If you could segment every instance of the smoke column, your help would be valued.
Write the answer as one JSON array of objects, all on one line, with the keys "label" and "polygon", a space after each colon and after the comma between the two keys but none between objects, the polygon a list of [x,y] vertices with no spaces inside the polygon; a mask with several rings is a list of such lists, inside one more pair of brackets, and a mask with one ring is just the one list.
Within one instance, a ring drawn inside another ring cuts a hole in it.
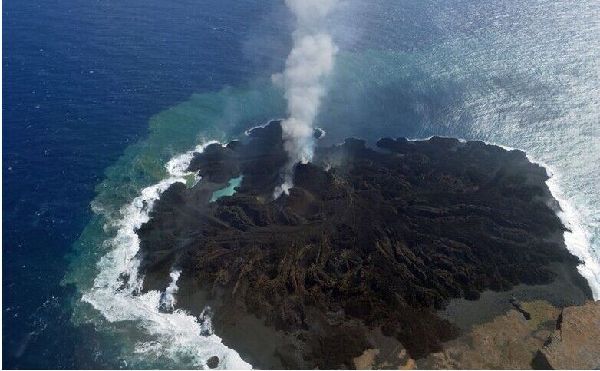
[{"label": "smoke column", "polygon": [[276,189],[274,194],[276,198],[293,186],[291,173],[293,165],[298,162],[306,163],[312,159],[314,146],[313,131],[313,124],[318,112],[321,99],[326,92],[322,81],[332,70],[337,49],[326,29],[327,18],[338,0],[286,0],[286,4],[296,18],[296,28],[293,34],[293,47],[286,61],[286,67],[284,73],[273,76],[273,80],[284,88],[288,106],[288,118],[282,122],[283,137],[290,160],[286,173],[284,184]]}]

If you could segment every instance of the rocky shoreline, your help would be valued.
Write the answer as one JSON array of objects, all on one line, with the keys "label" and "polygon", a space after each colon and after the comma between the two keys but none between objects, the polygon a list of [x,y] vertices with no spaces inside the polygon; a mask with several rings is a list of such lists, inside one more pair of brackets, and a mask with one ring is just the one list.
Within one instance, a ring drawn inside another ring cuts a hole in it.
[{"label": "rocky shoreline", "polygon": [[[203,178],[191,188],[178,182],[165,191],[151,213],[151,220],[138,230],[144,290],[163,290],[169,285],[171,270],[181,270],[176,307],[200,316],[206,306],[212,307],[214,331],[256,368],[352,368],[413,366],[449,367],[455,365],[439,361],[449,349],[470,350],[457,345],[475,329],[507,316],[524,316],[525,306],[517,308],[514,303],[544,302],[552,316],[568,305],[582,305],[591,298],[591,291],[576,269],[579,261],[567,251],[562,235],[564,228],[553,209],[556,205],[545,183],[547,176],[544,168],[529,162],[522,151],[508,151],[486,143],[435,137],[425,141],[383,138],[371,149],[362,140],[348,139],[339,146],[317,147],[313,163],[294,166],[294,185],[289,194],[273,200],[273,190],[280,184],[287,161],[278,121],[252,130],[243,141],[211,145],[193,158],[189,169]],[[234,194],[211,202],[216,191],[227,187],[230,180],[243,177]]]}]

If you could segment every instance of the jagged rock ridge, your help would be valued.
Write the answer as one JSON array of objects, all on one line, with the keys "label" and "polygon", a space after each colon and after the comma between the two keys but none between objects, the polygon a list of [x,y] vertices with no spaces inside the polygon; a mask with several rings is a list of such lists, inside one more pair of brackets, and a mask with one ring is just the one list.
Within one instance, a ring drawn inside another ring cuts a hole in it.
[{"label": "jagged rock ridge", "polygon": [[[142,242],[141,255],[145,289],[165,289],[169,272],[174,266],[182,270],[178,305],[197,314],[207,302],[215,306],[215,329],[257,367],[327,368],[354,367],[353,360],[381,339],[392,339],[407,350],[411,358],[419,358],[441,350],[441,344],[459,335],[457,327],[435,314],[452,298],[463,297],[475,300],[484,289],[506,290],[519,283],[540,284],[552,281],[555,275],[548,265],[559,261],[574,270],[579,261],[566,250],[562,237],[563,227],[551,206],[552,198],[545,184],[547,176],[543,168],[529,162],[523,152],[506,150],[479,142],[468,142],[436,137],[420,142],[386,138],[379,141],[376,149],[368,148],[363,140],[347,139],[343,145],[317,148],[314,162],[294,166],[294,186],[288,195],[272,200],[273,189],[282,182],[282,170],[287,162],[278,121],[253,130],[244,141],[233,141],[226,146],[212,145],[193,159],[190,168],[204,178],[192,189],[178,183],[165,192],[152,213],[151,220],[138,231]],[[226,335],[249,318],[259,318],[258,325],[277,333],[281,340],[264,351],[247,344],[254,340]],[[235,195],[210,203],[212,193],[240,174],[244,178]],[[188,299],[198,290],[206,293],[203,301]],[[589,289],[582,280],[581,287],[589,295]]]}]

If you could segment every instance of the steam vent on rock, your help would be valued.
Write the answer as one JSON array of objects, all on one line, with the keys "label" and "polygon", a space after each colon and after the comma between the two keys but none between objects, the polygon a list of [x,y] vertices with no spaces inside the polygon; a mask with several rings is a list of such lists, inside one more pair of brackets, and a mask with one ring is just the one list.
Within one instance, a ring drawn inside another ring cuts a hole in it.
[{"label": "steam vent on rock", "polygon": [[[359,139],[350,138],[340,145],[316,147],[313,161],[293,166],[293,187],[274,200],[273,191],[280,183],[288,160],[279,121],[251,130],[247,137],[224,145],[214,144],[195,154],[188,168],[202,178],[192,186],[176,183],[163,193],[151,212],[150,221],[139,229],[143,292],[168,287],[173,266],[181,271],[176,307],[200,316],[208,305],[213,311],[213,331],[256,368],[463,368],[600,367],[600,347],[600,306],[591,302],[591,290],[577,271],[579,260],[566,250],[563,238],[564,227],[555,212],[557,206],[545,183],[549,176],[544,168],[529,161],[523,152],[486,144],[439,137],[421,141],[384,138],[371,147]],[[215,193],[231,185],[231,179],[240,181],[226,196],[214,197]],[[577,348],[588,354],[577,357]]]},{"label": "steam vent on rock", "polygon": [[2,184],[2,369],[41,370],[468,369],[600,369],[600,0],[65,0],[2,0],[2,32]]}]

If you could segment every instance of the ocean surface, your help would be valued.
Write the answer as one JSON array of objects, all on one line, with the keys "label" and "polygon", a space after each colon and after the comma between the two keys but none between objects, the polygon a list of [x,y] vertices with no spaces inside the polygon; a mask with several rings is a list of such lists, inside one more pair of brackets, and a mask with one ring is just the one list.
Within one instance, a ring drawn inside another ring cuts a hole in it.
[{"label": "ocean surface", "polygon": [[[251,367],[215,335],[200,336],[210,332],[209,316],[203,322],[184,313],[163,314],[156,309],[163,299],[176,298],[178,272],[172,272],[172,282],[162,299],[158,291],[135,296],[135,287],[115,293],[120,273],[135,272],[136,227],[146,220],[153,202],[172,181],[193,182],[193,175],[184,172],[192,150],[211,140],[225,141],[241,135],[248,128],[286,115],[286,104],[281,91],[271,83],[271,75],[282,70],[291,46],[292,18],[282,0],[254,1],[225,0],[202,2],[187,0],[172,2],[149,0],[87,2],[79,0],[43,2],[8,0],[3,4],[3,263],[3,368],[201,368],[209,356],[219,354],[222,367]],[[580,270],[600,298],[600,5],[599,1],[451,1],[342,0],[327,26],[340,50],[316,124],[327,132],[325,139],[333,144],[350,135],[375,140],[382,136],[425,137],[439,135],[476,139],[524,150],[534,160],[544,163],[553,171],[549,184],[564,211],[560,214],[570,230],[565,236],[568,247],[586,263]]]}]

